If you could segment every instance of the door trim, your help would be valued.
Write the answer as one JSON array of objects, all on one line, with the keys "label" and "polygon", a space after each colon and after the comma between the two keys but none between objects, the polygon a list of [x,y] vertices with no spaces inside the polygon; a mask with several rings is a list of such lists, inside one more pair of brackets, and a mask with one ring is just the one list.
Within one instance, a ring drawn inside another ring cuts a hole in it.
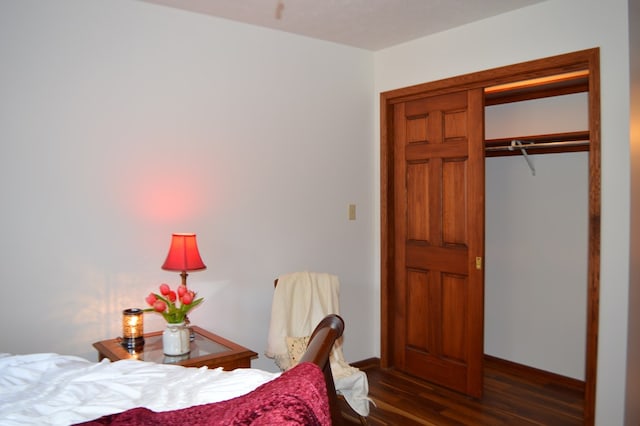
[{"label": "door trim", "polygon": [[381,139],[380,144],[381,210],[381,367],[390,367],[394,365],[392,346],[394,323],[390,310],[394,305],[394,228],[393,205],[394,200],[393,185],[393,104],[421,97],[477,88],[482,88],[581,70],[589,70],[589,121],[590,143],[589,160],[588,253],[587,306],[584,415],[585,425],[593,425],[595,418],[595,404],[597,369],[597,352],[599,313],[600,275],[600,220],[601,198],[600,185],[601,177],[600,80],[599,47],[536,60],[384,92],[380,94],[380,111]]}]

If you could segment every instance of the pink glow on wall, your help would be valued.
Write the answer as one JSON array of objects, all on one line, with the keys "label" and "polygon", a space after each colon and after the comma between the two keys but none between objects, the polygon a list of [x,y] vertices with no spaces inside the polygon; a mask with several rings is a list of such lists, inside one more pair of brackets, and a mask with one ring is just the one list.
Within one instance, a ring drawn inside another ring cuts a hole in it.
[{"label": "pink glow on wall", "polygon": [[174,173],[144,179],[130,186],[128,193],[130,207],[135,215],[151,221],[160,223],[183,222],[198,216],[203,212],[206,196],[203,186],[196,178],[187,173],[181,174]]}]

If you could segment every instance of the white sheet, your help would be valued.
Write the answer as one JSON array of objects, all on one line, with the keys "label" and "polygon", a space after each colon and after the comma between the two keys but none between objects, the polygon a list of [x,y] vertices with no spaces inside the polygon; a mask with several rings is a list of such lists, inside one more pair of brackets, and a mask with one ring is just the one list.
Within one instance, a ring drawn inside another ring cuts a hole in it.
[{"label": "white sheet", "polygon": [[67,425],[84,421],[142,406],[155,411],[165,411],[229,399],[246,393],[280,375],[256,369],[238,369],[228,372],[221,369],[193,368],[131,360],[125,360],[111,363],[107,360],[97,363],[78,357],[45,353],[41,354],[20,355],[0,354],[0,425],[6,426],[21,425]]}]

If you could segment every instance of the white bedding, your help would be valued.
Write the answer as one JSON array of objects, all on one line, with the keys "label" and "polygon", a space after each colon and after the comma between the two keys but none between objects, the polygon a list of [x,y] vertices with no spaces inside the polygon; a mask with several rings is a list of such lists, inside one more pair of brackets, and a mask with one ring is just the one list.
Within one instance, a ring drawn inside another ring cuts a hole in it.
[{"label": "white bedding", "polygon": [[90,420],[136,407],[146,407],[155,411],[165,411],[229,399],[246,393],[280,375],[256,369],[238,369],[226,372],[221,369],[191,368],[132,360],[91,362],[79,357],[46,353],[42,354],[19,355],[0,354],[0,425],[5,426],[37,424],[42,425],[66,425]]}]

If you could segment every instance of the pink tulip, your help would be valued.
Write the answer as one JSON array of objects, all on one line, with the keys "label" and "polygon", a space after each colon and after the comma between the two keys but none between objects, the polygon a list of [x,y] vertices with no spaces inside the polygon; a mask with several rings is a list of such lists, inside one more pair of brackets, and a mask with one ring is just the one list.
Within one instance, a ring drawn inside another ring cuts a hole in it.
[{"label": "pink tulip", "polygon": [[160,291],[163,296],[167,296],[169,294],[170,290],[170,288],[168,284],[164,283],[159,286]]},{"label": "pink tulip", "polygon": [[156,294],[150,293],[145,299],[147,303],[151,306],[153,306],[155,303],[157,299],[155,295]]},{"label": "pink tulip", "polygon": [[157,300],[154,304],[153,307],[155,311],[159,312],[163,312],[165,311],[167,307],[165,303],[161,300]]},{"label": "pink tulip", "polygon": [[170,292],[166,295],[168,299],[172,302],[175,302],[177,297],[176,296],[176,292],[174,291],[168,291]]},{"label": "pink tulip", "polygon": [[184,305],[188,305],[192,303],[194,298],[192,293],[188,292],[181,297],[181,301]]},{"label": "pink tulip", "polygon": [[180,285],[177,290],[178,296],[180,297],[185,296],[183,295],[187,293],[187,287],[184,285]]}]

